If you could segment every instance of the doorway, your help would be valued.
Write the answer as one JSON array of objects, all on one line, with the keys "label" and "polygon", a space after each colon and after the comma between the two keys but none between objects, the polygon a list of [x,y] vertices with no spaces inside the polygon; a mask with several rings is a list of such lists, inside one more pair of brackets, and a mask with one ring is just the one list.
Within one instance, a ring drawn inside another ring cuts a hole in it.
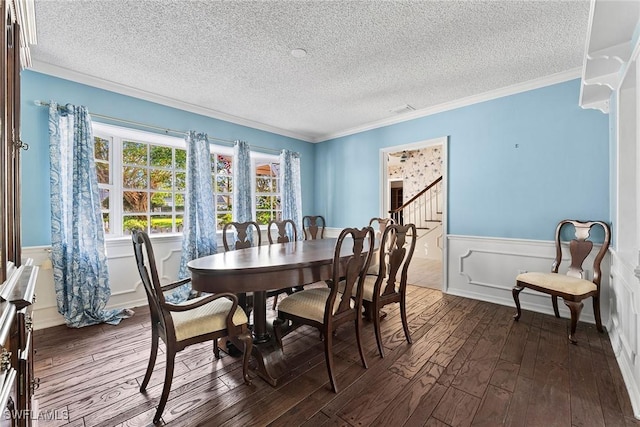
[{"label": "doorway", "polygon": [[[418,228],[418,239],[409,272],[409,283],[442,290],[446,271],[446,239],[447,175],[446,170],[447,160],[447,137],[433,139],[388,147],[380,150],[381,167],[380,200],[381,217],[389,217],[392,211],[396,210],[417,196],[420,199],[426,196],[418,196],[425,188],[442,175],[440,187],[428,191],[434,195],[428,197],[436,204],[433,210],[437,215],[419,223],[412,219]],[[395,214],[399,222],[404,221],[400,211]],[[414,205],[422,202],[413,201]],[[405,218],[412,218],[409,214]]]}]

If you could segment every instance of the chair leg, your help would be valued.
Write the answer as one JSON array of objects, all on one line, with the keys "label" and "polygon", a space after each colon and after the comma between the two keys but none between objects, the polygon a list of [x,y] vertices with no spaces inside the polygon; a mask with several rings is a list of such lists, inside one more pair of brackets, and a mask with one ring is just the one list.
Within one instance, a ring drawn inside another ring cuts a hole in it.
[{"label": "chair leg", "polygon": [[325,337],[324,341],[325,359],[329,377],[332,388],[335,393],[338,393],[338,389],[336,380],[334,374],[334,364],[332,350],[332,346],[333,334],[329,331],[325,329],[324,332]]},{"label": "chair leg", "polygon": [[273,302],[272,309],[275,310],[276,310],[278,299],[278,294],[275,294],[273,297]]},{"label": "chair leg", "polygon": [[154,424],[158,423],[161,417],[169,396],[174,371],[175,351],[174,349],[167,346],[167,354],[165,374],[165,378],[162,392],[158,407],[153,419]]},{"label": "chair leg", "polygon": [[521,316],[521,308],[519,298],[519,294],[524,288],[524,287],[517,285],[512,289],[512,293],[515,304],[516,305],[517,313],[513,316],[514,320],[518,321]]},{"label": "chair leg", "polygon": [[253,345],[253,341],[251,333],[247,331],[237,337],[242,341],[244,345],[243,362],[243,376],[245,384],[251,385],[251,380],[248,374],[249,361],[251,356]]},{"label": "chair leg", "polygon": [[[355,324],[356,330],[356,338],[361,359],[362,364],[364,368],[368,368],[368,366],[365,355],[363,346],[362,345],[361,335],[362,329],[362,317],[360,316],[356,316]],[[379,348],[381,348],[380,345]]]},{"label": "chair leg", "polygon": [[592,297],[593,301],[593,306],[594,318],[595,316],[597,330],[602,333],[604,330],[602,325],[601,316],[600,305],[599,300],[599,296],[594,296]]},{"label": "chair leg", "polygon": [[557,296],[553,295],[552,296],[552,303],[554,311],[555,316],[556,318],[560,318],[560,316],[558,306]]},{"label": "chair leg", "polygon": [[[377,344],[379,352],[381,358],[384,358],[384,351],[382,343],[381,333],[380,320],[380,316],[375,314],[376,311],[379,312],[379,310],[372,310],[373,314],[372,317]],[[371,306],[377,307],[375,304],[371,303]],[[356,332],[358,331],[358,327],[356,324]],[[360,345],[360,341],[358,341],[358,345]]]},{"label": "chair leg", "polygon": [[408,326],[406,310],[406,295],[404,292],[401,296],[400,304],[401,316],[402,321],[406,339],[409,344],[412,344],[412,340],[410,334],[410,332]]},{"label": "chair leg", "polygon": [[569,339],[572,344],[577,344],[577,340],[575,338],[575,334],[576,328],[580,315],[581,311],[583,307],[583,302],[568,301],[564,300],[565,305],[570,309],[571,313],[571,323],[570,330]]},{"label": "chair leg", "polygon": [[152,326],[152,343],[149,361],[145,376],[140,387],[140,391],[143,392],[145,391],[153,371],[155,364],[159,342],[159,335],[157,330],[155,326]]},{"label": "chair leg", "polygon": [[284,325],[284,320],[280,318],[276,318],[273,322],[273,327],[274,337],[278,346],[283,350],[282,337],[282,330],[281,330],[283,323]]},{"label": "chair leg", "polygon": [[213,342],[213,347],[214,355],[216,359],[220,359],[220,351],[218,343],[218,339],[214,339]]}]

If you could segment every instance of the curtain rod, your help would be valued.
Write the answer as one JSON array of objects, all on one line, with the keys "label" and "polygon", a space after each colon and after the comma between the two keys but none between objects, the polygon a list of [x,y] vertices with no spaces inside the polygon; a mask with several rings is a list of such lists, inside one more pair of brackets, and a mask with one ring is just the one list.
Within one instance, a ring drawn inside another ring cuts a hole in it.
[{"label": "curtain rod", "polygon": [[[96,113],[90,113],[91,116],[109,120],[141,127],[163,131],[166,134],[173,133],[185,136],[189,132],[166,128],[157,126],[135,121],[128,120]],[[207,136],[209,140],[211,140],[220,142],[234,146],[234,141],[213,137]],[[266,151],[278,153],[281,151],[269,148],[257,146],[250,144],[250,147],[263,151]],[[51,106],[49,102],[39,100],[35,100],[34,103],[37,106],[46,107]]]}]

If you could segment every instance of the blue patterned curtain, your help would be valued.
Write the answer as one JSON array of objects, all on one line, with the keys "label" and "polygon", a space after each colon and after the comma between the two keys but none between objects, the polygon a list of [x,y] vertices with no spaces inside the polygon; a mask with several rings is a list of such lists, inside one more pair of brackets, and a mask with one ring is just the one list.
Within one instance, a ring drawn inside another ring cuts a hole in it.
[{"label": "blue patterned curtain", "polygon": [[232,205],[233,220],[237,222],[244,222],[253,220],[252,209],[252,175],[251,170],[250,147],[248,143],[244,141],[236,141],[234,145],[233,170],[233,207]]},{"label": "blue patterned curtain", "polygon": [[[217,253],[216,225],[213,192],[210,145],[206,134],[191,131],[186,135],[187,153],[187,192],[185,198],[185,224],[183,230],[182,254],[178,276],[181,278],[191,277],[186,264],[193,259]],[[191,289],[190,284],[186,284],[175,291],[167,300],[173,302],[185,301],[188,297]]]},{"label": "blue patterned curtain", "polygon": [[51,101],[49,111],[51,211],[52,257],[54,279],[58,310],[64,317],[68,327],[81,327],[104,322],[117,325],[122,318],[132,315],[129,310],[104,310],[110,297],[109,278],[104,243],[104,235],[96,169],[94,159],[94,144],[90,117],[86,107],[69,105],[60,108],[57,103]]},{"label": "blue patterned curtain", "polygon": [[[302,226],[302,205],[301,186],[300,157],[298,153],[287,150],[282,150],[280,157],[280,181],[281,189],[282,219],[290,219],[295,223],[298,230],[298,240],[303,239]],[[293,239],[291,235],[288,238]]]}]

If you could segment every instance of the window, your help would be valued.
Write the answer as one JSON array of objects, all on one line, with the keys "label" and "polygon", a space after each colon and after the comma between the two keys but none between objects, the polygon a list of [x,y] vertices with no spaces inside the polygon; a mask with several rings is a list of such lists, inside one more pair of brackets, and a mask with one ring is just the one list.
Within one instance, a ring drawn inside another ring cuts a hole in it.
[{"label": "window", "polygon": [[[186,147],[183,139],[101,124],[94,123],[95,158],[103,220],[107,236],[114,237],[131,234],[133,229],[142,229],[151,234],[175,233],[182,231],[185,206],[186,180]],[[258,223],[266,225],[270,220],[281,218],[279,167],[277,157],[251,152],[255,179],[255,214]],[[220,231],[232,218],[233,188],[233,165],[232,148],[212,145],[211,164],[217,227]]]},{"label": "window", "polygon": [[263,161],[255,161],[255,201],[256,223],[266,225],[271,220],[281,220],[282,214],[280,194],[279,164],[275,162]]}]

